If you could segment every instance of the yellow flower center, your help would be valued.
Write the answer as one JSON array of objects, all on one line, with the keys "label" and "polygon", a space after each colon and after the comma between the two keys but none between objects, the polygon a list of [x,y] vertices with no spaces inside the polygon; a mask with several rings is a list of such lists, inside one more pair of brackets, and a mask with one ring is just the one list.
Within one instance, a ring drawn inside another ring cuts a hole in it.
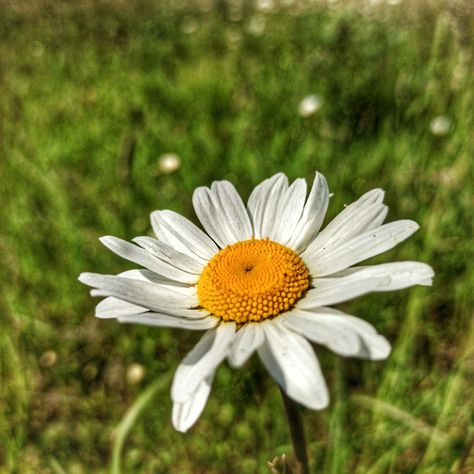
[{"label": "yellow flower center", "polygon": [[226,321],[234,321],[240,324],[274,317],[290,308],[303,294],[309,286],[310,282],[308,269],[299,255],[289,248],[267,239],[261,240],[252,239],[227,246],[215,255],[204,268],[197,285],[198,296],[201,307]]}]

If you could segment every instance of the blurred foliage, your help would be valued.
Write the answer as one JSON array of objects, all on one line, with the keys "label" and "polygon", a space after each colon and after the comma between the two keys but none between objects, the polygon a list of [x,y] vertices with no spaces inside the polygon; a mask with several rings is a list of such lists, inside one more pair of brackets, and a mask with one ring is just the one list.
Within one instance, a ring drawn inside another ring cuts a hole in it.
[{"label": "blurred foliage", "polygon": [[[132,267],[100,246],[96,238],[107,233],[127,238],[151,232],[147,216],[153,209],[170,208],[195,220],[191,204],[192,189],[216,179],[231,179],[244,197],[261,180],[278,171],[310,179],[316,169],[326,174],[333,193],[329,217],[371,187],[384,187],[392,220],[402,217],[418,221],[422,228],[410,241],[376,260],[418,259],[432,263],[437,273],[434,288],[416,288],[391,294],[373,294],[344,306],[345,310],[366,318],[391,340],[395,350],[388,361],[378,363],[341,359],[317,347],[333,401],[324,412],[304,411],[314,472],[371,474],[394,473],[438,474],[474,472],[471,378],[474,372],[472,195],[474,11],[471,1],[415,1],[403,0],[304,2],[299,0],[134,2],[39,0],[35,2],[1,0],[0,5],[0,405],[0,473],[71,474],[109,472],[114,444],[124,473],[269,473],[268,461],[292,450],[278,390],[255,358],[238,372],[224,365],[219,370],[208,405],[195,427],[184,436],[171,428],[171,405],[166,387],[143,406],[146,387],[169,375],[200,335],[194,333],[127,326],[92,318],[94,302],[76,279],[81,271],[116,273]],[[297,115],[299,102],[308,94],[318,94],[323,106],[308,118]],[[160,171],[158,157],[169,152],[181,157],[181,168],[170,175]],[[125,442],[122,418],[130,407],[135,415]],[[142,380],[130,371],[138,362],[142,367]]]}]

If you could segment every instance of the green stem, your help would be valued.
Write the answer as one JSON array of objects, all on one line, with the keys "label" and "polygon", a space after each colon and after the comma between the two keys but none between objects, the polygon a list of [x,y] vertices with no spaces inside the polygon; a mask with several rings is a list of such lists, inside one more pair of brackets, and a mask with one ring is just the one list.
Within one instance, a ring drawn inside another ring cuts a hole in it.
[{"label": "green stem", "polygon": [[111,474],[121,474],[121,460],[123,448],[127,437],[132,428],[143,411],[148,405],[152,401],[153,397],[165,389],[169,384],[172,377],[172,370],[166,373],[161,375],[159,379],[149,385],[138,397],[125,414],[119,423],[116,428],[115,439],[112,452]]},{"label": "green stem", "polygon": [[296,458],[297,470],[297,474],[309,474],[309,468],[303,420],[301,414],[299,405],[288,397],[281,387],[280,390],[283,400],[286,414],[289,425],[290,431],[294,452]]}]

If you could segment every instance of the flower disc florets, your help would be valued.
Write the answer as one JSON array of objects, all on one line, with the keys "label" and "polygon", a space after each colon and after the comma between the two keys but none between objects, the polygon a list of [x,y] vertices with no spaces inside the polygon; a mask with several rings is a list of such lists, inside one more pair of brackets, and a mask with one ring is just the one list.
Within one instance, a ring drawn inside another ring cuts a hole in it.
[{"label": "flower disc florets", "polygon": [[303,261],[296,252],[280,244],[267,239],[259,240],[252,239],[229,245],[216,254],[205,267],[198,281],[198,295],[201,306],[226,321],[234,321],[241,324],[273,317],[287,310],[299,300],[310,285],[309,271]]}]

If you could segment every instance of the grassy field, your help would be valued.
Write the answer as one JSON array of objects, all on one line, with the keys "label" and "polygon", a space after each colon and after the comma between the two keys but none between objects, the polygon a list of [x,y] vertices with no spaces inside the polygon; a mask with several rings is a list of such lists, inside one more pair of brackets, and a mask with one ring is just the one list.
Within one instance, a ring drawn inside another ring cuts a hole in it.
[{"label": "grassy field", "polygon": [[[269,473],[268,461],[292,450],[279,391],[255,357],[239,371],[221,365],[207,407],[195,427],[183,436],[171,427],[170,377],[181,359],[199,338],[199,333],[122,325],[93,318],[95,302],[76,278],[82,270],[114,274],[132,267],[102,247],[97,238],[108,233],[127,239],[150,232],[148,216],[153,209],[173,209],[195,220],[190,199],[194,188],[217,179],[231,179],[245,198],[256,183],[278,171],[311,179],[314,169],[326,174],[333,195],[328,218],[371,187],[384,187],[390,208],[389,219],[411,218],[422,226],[412,239],[377,259],[381,262],[412,259],[430,263],[436,270],[434,286],[370,295],[344,305],[344,309],[373,323],[395,348],[386,362],[343,359],[317,347],[332,399],[330,407],[320,412],[303,411],[313,472],[332,474],[441,474],[474,472],[473,381],[474,372],[473,271],[474,41],[474,13],[471,2],[386,1],[370,2],[256,2],[202,0],[198,2],[46,1],[0,1],[0,472],[21,474],[142,473]],[[319,96],[323,106],[308,118],[297,114],[300,101],[311,93]],[[181,167],[170,175],[160,171],[159,156],[173,152],[181,158]]]}]

